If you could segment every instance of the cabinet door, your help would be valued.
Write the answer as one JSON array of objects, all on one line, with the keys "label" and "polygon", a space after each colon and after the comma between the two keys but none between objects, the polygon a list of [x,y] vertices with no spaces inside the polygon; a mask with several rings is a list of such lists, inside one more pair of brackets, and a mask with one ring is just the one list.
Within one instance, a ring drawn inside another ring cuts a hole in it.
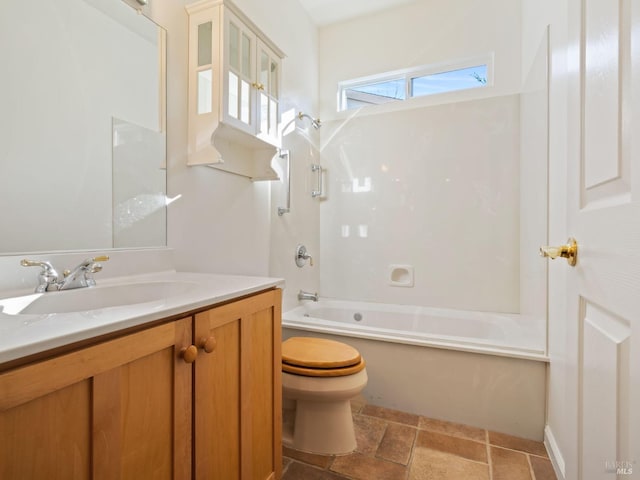
[{"label": "cabinet door", "polygon": [[266,141],[277,144],[278,140],[279,104],[280,70],[281,66],[279,57],[262,41],[257,40],[257,67],[258,71],[257,82],[257,91],[258,95],[257,106],[257,135]]},{"label": "cabinet door", "polygon": [[223,81],[224,89],[223,116],[228,123],[255,136],[255,95],[254,90],[257,84],[255,80],[255,59],[256,39],[255,34],[238,19],[229,9],[224,9],[224,67],[225,77]]},{"label": "cabinet door", "polygon": [[221,79],[220,50],[220,7],[211,7],[190,14],[189,47],[189,78],[188,99],[189,103],[188,132],[188,147],[189,161],[194,164],[209,163],[214,163],[218,161],[219,154],[211,144],[211,134],[217,128],[221,111],[220,106]]},{"label": "cabinet door", "polygon": [[160,326],[0,374],[0,479],[112,479],[129,478],[190,479],[191,397],[191,366],[180,358],[179,350],[191,343],[191,318]]},{"label": "cabinet door", "polygon": [[210,354],[199,356],[195,364],[195,437],[196,479],[219,480],[263,480],[280,478],[281,468],[281,290],[273,290],[196,315],[195,324],[195,340],[201,345],[214,336],[217,348]]}]

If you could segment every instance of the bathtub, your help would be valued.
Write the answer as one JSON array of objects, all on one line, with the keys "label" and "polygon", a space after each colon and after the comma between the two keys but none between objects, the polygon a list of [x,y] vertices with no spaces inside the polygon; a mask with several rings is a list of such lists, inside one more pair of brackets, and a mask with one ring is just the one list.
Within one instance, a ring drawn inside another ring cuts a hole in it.
[{"label": "bathtub", "polygon": [[283,325],[291,328],[392,342],[456,350],[546,361],[544,324],[516,314],[477,312],[448,309],[321,299],[318,303],[308,302],[283,314]]},{"label": "bathtub", "polygon": [[367,364],[369,383],[364,392],[366,402],[424,416],[476,426],[536,440],[542,440],[545,412],[547,357],[545,353],[546,336],[543,323],[515,314],[458,311],[449,309],[383,304],[327,299],[321,298],[319,302],[309,302],[283,313],[283,337],[300,336],[313,336],[332,339],[351,344],[361,352]]}]

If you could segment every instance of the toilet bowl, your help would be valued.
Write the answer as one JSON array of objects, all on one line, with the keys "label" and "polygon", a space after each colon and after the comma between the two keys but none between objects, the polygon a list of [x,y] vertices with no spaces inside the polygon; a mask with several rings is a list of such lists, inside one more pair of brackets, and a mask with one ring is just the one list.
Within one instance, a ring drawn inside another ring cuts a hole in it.
[{"label": "toilet bowl", "polygon": [[348,454],[356,449],[356,440],[351,411],[350,400],[359,394],[367,384],[367,375],[364,360],[356,349],[344,343],[324,339],[305,337],[292,337],[282,343],[283,429],[283,444],[294,449],[319,454]]}]

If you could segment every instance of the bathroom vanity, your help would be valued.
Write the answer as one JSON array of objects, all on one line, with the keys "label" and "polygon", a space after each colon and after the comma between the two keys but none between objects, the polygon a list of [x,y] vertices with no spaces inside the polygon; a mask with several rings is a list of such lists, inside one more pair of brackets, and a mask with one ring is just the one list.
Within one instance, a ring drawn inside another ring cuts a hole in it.
[{"label": "bathroom vanity", "polygon": [[[281,472],[281,294],[281,280],[174,273],[165,275],[164,289],[170,277],[195,286],[190,290],[139,305],[117,306],[90,311],[42,314],[8,313],[11,302],[5,302],[0,317],[0,451],[0,478],[21,480],[49,478],[82,479],[152,478],[156,479],[279,479]],[[43,296],[66,294],[54,292]]]}]

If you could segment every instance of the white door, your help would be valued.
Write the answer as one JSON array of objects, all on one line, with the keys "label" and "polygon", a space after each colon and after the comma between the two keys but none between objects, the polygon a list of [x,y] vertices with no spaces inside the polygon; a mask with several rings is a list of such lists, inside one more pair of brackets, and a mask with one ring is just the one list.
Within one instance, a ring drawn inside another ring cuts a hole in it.
[{"label": "white door", "polygon": [[590,480],[640,478],[640,135],[640,0],[571,0],[569,56],[569,129],[567,209],[568,233],[576,238],[579,244],[578,263],[574,268],[567,266],[568,320],[568,348],[575,352],[575,370],[571,373],[577,385],[577,406],[566,411],[575,415],[576,439],[575,462],[567,463],[567,479]]}]

